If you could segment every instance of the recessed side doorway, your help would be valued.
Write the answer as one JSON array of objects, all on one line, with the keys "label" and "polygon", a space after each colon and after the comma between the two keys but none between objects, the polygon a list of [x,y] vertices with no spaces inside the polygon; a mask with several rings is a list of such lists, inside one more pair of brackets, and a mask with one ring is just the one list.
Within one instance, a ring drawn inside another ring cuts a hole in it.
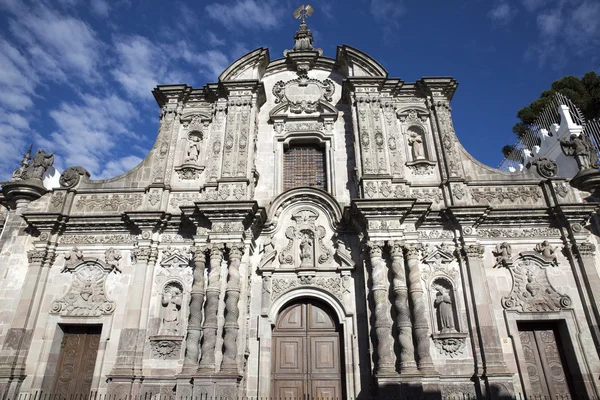
[{"label": "recessed side doorway", "polygon": [[307,298],[287,305],[279,314],[272,335],[272,397],[278,399],[343,399],[343,374],[341,329],[332,310],[327,305]]},{"label": "recessed side doorway", "polygon": [[81,396],[85,397],[90,395],[96,363],[100,340],[102,325],[60,325],[63,334],[57,368],[54,380],[52,393],[67,398]]}]

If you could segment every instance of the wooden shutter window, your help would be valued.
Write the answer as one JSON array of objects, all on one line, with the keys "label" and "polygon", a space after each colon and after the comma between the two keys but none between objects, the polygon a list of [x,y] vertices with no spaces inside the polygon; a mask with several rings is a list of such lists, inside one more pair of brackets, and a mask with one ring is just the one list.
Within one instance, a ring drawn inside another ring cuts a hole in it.
[{"label": "wooden shutter window", "polygon": [[314,145],[293,145],[284,151],[283,185],[284,191],[298,187],[306,186],[320,189],[327,190],[325,159],[324,150]]}]

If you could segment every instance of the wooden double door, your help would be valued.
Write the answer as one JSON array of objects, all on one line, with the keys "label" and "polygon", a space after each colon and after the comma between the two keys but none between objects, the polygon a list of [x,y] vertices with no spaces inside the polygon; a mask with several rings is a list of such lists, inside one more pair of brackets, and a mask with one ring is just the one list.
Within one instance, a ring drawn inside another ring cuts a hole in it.
[{"label": "wooden double door", "polygon": [[326,305],[315,301],[306,300],[301,302],[291,304],[280,313],[273,331],[272,340],[272,397],[278,399],[341,399],[343,395],[343,374],[341,356],[341,343],[340,330],[333,314]]},{"label": "wooden double door", "polygon": [[570,380],[570,375],[562,348],[558,328],[553,324],[527,324],[519,326],[519,336],[522,348],[527,375],[529,380],[527,390],[528,397],[535,398],[568,399],[572,398],[572,386]]},{"label": "wooden double door", "polygon": [[62,325],[63,335],[57,369],[56,369],[52,393],[60,398],[67,398],[86,397],[90,395],[100,340],[101,329],[101,325]]}]

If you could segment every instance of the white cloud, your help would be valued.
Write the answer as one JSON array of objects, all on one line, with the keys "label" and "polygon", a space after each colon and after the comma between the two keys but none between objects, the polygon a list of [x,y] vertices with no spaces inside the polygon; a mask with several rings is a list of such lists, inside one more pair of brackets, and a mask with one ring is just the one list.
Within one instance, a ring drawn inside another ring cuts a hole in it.
[{"label": "white cloud", "polygon": [[237,29],[241,27],[253,29],[251,28],[273,29],[279,25],[279,17],[280,11],[276,2],[266,1],[258,2],[254,0],[237,0],[234,4],[224,5],[226,4],[215,3],[208,5],[205,9],[210,18],[220,22],[227,28],[231,30]]},{"label": "white cloud", "polygon": [[93,13],[101,17],[105,17],[108,16],[110,10],[110,6],[106,0],[91,0],[91,9]]},{"label": "white cloud", "polygon": [[140,163],[143,159],[139,157],[130,155],[131,156],[126,156],[116,160],[109,161],[104,167],[100,174],[93,179],[105,179],[117,176],[126,172],[132,169]]},{"label": "white cloud", "polygon": [[31,64],[26,59],[19,49],[2,39],[0,39],[0,72],[0,92],[3,94],[0,97],[0,106],[13,110],[24,110],[33,106],[33,97],[35,93],[35,89],[38,83],[39,79]]},{"label": "white cloud", "polygon": [[65,80],[73,74],[87,81],[97,79],[99,66],[102,56],[101,52],[102,44],[97,38],[94,30],[82,20],[67,15],[61,14],[42,5],[38,5],[33,8],[18,10],[9,24],[11,32],[22,43],[28,54],[28,58],[39,73],[44,74],[55,79]]},{"label": "white cloud", "polygon": [[494,21],[498,23],[504,24],[509,22],[515,14],[515,10],[506,2],[499,3],[489,11],[488,16]]},{"label": "white cloud", "polygon": [[370,0],[370,11],[375,20],[382,24],[385,29],[390,29],[398,27],[400,22],[399,19],[405,13],[405,9],[401,1],[387,0]]},{"label": "white cloud", "polygon": [[160,45],[152,42],[143,36],[135,36],[115,37],[114,44],[118,59],[118,64],[112,71],[113,76],[122,86],[129,96],[141,99],[150,99],[152,90],[157,84],[172,83],[179,83],[184,81],[183,74],[178,70],[172,70],[173,60],[167,56],[168,52],[163,50]]},{"label": "white cloud", "polygon": [[523,5],[529,12],[534,11],[542,7],[552,0],[522,0]]},{"label": "white cloud", "polygon": [[80,103],[61,103],[58,107],[50,112],[50,116],[57,125],[57,129],[49,137],[37,139],[39,146],[48,149],[55,149],[60,157],[59,166],[81,165],[87,169],[92,175],[96,176],[104,170],[103,164],[112,154],[118,143],[124,148],[127,139],[135,136],[130,130],[131,123],[138,118],[137,111],[133,104],[115,95],[111,95],[104,97],[98,97],[88,94],[84,94]]},{"label": "white cloud", "polygon": [[207,39],[208,43],[210,46],[215,47],[222,46],[226,44],[226,41],[221,38],[216,36],[213,32],[209,31],[207,34]]},{"label": "white cloud", "polygon": [[562,27],[563,21],[562,22],[563,15],[560,9],[557,9],[538,15],[537,20],[537,25],[541,36],[545,39],[549,39],[554,37],[560,33]]}]

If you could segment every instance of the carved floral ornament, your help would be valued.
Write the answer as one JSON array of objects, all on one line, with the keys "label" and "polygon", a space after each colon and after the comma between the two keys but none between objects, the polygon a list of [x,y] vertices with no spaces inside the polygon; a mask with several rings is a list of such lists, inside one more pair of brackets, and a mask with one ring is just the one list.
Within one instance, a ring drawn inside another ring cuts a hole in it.
[{"label": "carved floral ornament", "polygon": [[282,266],[298,266],[301,268],[315,268],[319,265],[327,265],[333,260],[332,251],[322,242],[326,235],[326,229],[321,225],[316,224],[319,214],[315,211],[311,209],[301,209],[293,214],[291,218],[294,222],[294,225],[288,227],[285,233],[288,243],[284,249],[282,249],[279,255],[279,261]]},{"label": "carved floral ornament", "polygon": [[[75,316],[90,317],[113,314],[115,307],[115,302],[108,299],[105,290],[106,279],[109,273],[115,269],[110,266],[102,264],[96,260],[85,260],[74,266],[67,265],[63,272],[72,272],[73,278],[70,288],[62,298],[53,302],[51,308],[50,312],[54,314],[59,314],[63,316]],[[78,250],[74,249],[70,254],[75,257],[78,257]]]},{"label": "carved floral ornament", "polygon": [[527,251],[520,254],[518,259],[513,262],[505,258],[502,260],[503,266],[509,270],[513,279],[513,285],[510,295],[502,297],[502,306],[506,309],[513,309],[522,312],[536,312],[557,311],[571,306],[572,302],[569,296],[561,294],[555,289],[548,279],[547,269],[555,265],[555,263],[551,258],[552,254],[548,248],[542,245],[536,246],[536,252]]},{"label": "carved floral ornament", "polygon": [[277,82],[273,87],[273,94],[275,97],[275,103],[285,105],[291,113],[297,114],[306,113],[308,114],[318,112],[319,104],[324,101],[331,102],[335,87],[333,81],[326,79],[322,81],[315,79],[305,77],[301,77],[287,82],[281,81]]}]

